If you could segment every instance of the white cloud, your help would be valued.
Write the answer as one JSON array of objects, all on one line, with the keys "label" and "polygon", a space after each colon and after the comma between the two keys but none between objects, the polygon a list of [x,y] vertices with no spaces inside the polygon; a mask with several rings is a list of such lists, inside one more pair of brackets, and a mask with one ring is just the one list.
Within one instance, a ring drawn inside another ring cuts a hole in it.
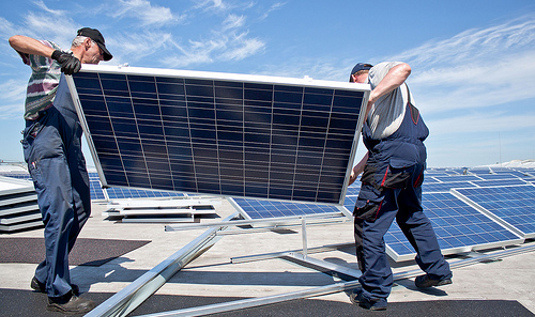
[{"label": "white cloud", "polygon": [[116,13],[112,14],[113,17],[120,18],[126,16],[137,18],[142,21],[142,26],[159,25],[171,24],[179,22],[184,19],[184,16],[173,14],[170,8],[161,6],[153,5],[149,1],[143,0],[125,0],[119,2],[120,7]]},{"label": "white cloud", "polygon": [[[25,96],[25,93],[28,80],[18,80],[10,79],[0,84],[0,91],[3,92],[0,100],[6,100],[10,102],[15,101],[19,101],[23,99],[22,97]],[[22,66],[22,61],[21,64]]]},{"label": "white cloud", "polygon": [[509,114],[504,111],[493,112],[477,113],[473,113],[462,116],[458,116],[429,121],[428,120],[427,124],[434,134],[446,134],[450,135],[459,134],[469,135],[475,133],[480,133],[500,131],[516,131],[520,129],[531,128],[535,128],[535,112],[522,114]]},{"label": "white cloud", "polygon": [[24,101],[27,84],[27,80],[18,80],[10,79],[0,84],[0,91],[4,92],[0,98],[0,120],[21,119],[24,111]]},{"label": "white cloud", "polygon": [[61,16],[66,14],[66,12],[62,10],[55,10],[48,8],[45,3],[41,0],[37,0],[39,1],[34,1],[33,3],[43,10],[50,14],[58,16]]},{"label": "white cloud", "polygon": [[239,16],[234,14],[230,14],[223,22],[223,28],[224,30],[233,29],[241,27],[245,24],[245,18],[243,15]]},{"label": "white cloud", "polygon": [[286,6],[286,2],[276,2],[278,3],[274,3],[260,18],[260,20],[263,20],[267,18],[271,12],[278,10],[284,6],[285,4]]}]

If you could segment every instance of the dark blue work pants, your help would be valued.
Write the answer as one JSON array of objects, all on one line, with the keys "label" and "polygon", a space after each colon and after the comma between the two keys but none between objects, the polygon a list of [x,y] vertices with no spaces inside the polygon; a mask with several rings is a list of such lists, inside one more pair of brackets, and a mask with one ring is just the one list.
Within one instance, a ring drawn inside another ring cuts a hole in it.
[{"label": "dark blue work pants", "polygon": [[27,126],[24,132],[23,146],[25,159],[38,196],[38,203],[45,226],[44,234],[46,251],[45,260],[39,264],[35,272],[35,277],[41,282],[46,284],[46,291],[49,297],[58,297],[66,294],[72,290],[71,285],[68,261],[68,256],[82,227],[89,218],[91,209],[88,173],[80,144],[82,132],[74,107],[63,77],[53,107],[43,111],[38,119],[33,121],[27,121]]},{"label": "dark blue work pants", "polygon": [[[371,184],[362,184],[361,197],[373,198],[366,201],[356,202],[374,210],[366,219],[355,217],[355,237],[359,267],[364,274],[359,279],[366,297],[370,299],[377,298],[388,298],[393,282],[393,276],[385,249],[385,243],[383,238],[395,219],[402,231],[417,253],[415,260],[421,269],[433,279],[451,278],[451,272],[448,264],[444,259],[430,221],[424,213],[421,204],[422,195],[421,186],[415,187],[411,185],[404,189],[396,188],[388,188],[378,191]],[[411,184],[419,177],[412,171]],[[411,171],[417,167],[411,167]]]},{"label": "dark blue work pants", "polygon": [[423,212],[422,203],[422,185],[427,155],[423,143],[429,132],[418,111],[409,101],[405,112],[405,116],[398,130],[388,137],[377,141],[371,137],[371,131],[367,123],[364,125],[363,136],[364,142],[369,151],[368,159],[361,179],[362,185],[354,210],[354,228],[357,258],[362,274],[359,280],[363,288],[363,296],[369,299],[387,298],[390,293],[393,282],[393,276],[386,253],[384,238],[394,219],[417,253],[415,260],[420,267],[430,278],[438,280],[451,277],[452,273],[442,254],[430,221]]}]

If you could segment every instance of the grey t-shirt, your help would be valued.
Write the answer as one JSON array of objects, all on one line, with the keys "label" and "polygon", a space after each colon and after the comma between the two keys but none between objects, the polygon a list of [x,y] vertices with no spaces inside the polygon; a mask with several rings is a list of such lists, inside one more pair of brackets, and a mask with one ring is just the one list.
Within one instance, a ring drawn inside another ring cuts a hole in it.
[{"label": "grey t-shirt", "polygon": [[[367,121],[370,127],[373,139],[380,139],[385,138],[393,134],[400,126],[405,115],[406,105],[409,99],[409,92],[405,83],[388,94],[381,97],[377,101],[372,107],[368,115]],[[372,67],[369,72],[368,80],[372,90],[379,84],[386,75],[390,69],[402,63],[400,62],[384,62]],[[414,100],[411,94],[410,101],[414,104]]]}]

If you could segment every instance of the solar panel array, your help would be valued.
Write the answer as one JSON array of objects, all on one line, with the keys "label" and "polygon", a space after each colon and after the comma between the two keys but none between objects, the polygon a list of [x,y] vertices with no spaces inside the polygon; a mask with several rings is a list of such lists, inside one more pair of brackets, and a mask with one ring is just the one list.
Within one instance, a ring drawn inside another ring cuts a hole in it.
[{"label": "solar panel array", "polygon": [[[519,237],[509,230],[469,205],[460,200],[452,194],[447,192],[443,193],[423,193],[423,205],[425,213],[430,220],[436,233],[439,244],[444,254],[450,254],[462,252],[467,252],[476,249],[488,248],[497,246],[514,244],[522,241]],[[398,261],[413,258],[415,251],[405,237],[398,225],[394,222],[384,239],[391,253],[391,256]]]},{"label": "solar panel array", "polygon": [[[423,186],[423,199],[424,209],[433,226],[443,253],[452,254],[520,243],[526,238],[532,237],[535,207],[532,197],[535,193],[535,187],[527,182],[535,175],[535,169],[522,170],[502,169],[497,172],[487,168],[474,173],[466,169],[444,170],[431,170],[427,173]],[[403,234],[395,221],[384,238],[387,248],[387,252],[396,262],[411,259],[415,256],[415,251]],[[252,219],[260,218],[279,217],[285,208],[283,203],[274,208],[272,202],[243,200],[236,201],[246,214],[252,214]],[[344,206],[348,213],[352,213],[360,188],[360,182],[356,181],[347,191]],[[312,215],[327,211],[327,206],[315,205],[306,207]],[[506,218],[503,209],[508,210],[513,219]],[[512,224],[504,223],[505,219],[522,229],[516,229]],[[504,217],[501,221],[498,216],[494,215],[491,211]],[[478,206],[472,200],[483,203]],[[292,212],[287,215],[297,214]]]},{"label": "solar panel array", "polygon": [[[97,173],[89,173],[90,185],[90,192],[91,200],[96,201],[116,199],[141,198],[146,198],[185,197],[184,193],[164,191],[147,190],[130,188],[103,188]],[[29,173],[0,173],[0,176],[29,180],[31,180],[31,177]]]},{"label": "solar panel array", "polygon": [[535,186],[531,185],[500,187],[464,189],[456,189],[455,191],[467,198],[467,199],[483,209],[487,213],[499,218],[512,227],[518,230],[524,238],[531,238],[535,237]]},{"label": "solar panel array", "polygon": [[124,68],[89,68],[88,72],[82,71],[73,77],[85,121],[91,137],[90,146],[96,154],[95,161],[101,171],[106,186],[130,187],[242,197],[248,197],[337,204],[341,204],[348,167],[352,162],[361,107],[369,87],[344,83],[324,83],[302,80],[289,83],[273,78],[246,76],[239,77],[222,74],[193,72],[177,72]]}]

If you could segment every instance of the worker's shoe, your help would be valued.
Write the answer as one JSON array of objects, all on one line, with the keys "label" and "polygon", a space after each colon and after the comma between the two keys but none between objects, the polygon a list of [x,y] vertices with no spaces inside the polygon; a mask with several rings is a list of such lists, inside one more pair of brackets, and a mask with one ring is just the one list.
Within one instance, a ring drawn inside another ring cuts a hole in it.
[{"label": "worker's shoe", "polygon": [[450,278],[446,278],[439,280],[430,279],[428,275],[422,275],[415,278],[415,286],[419,288],[427,288],[435,286],[441,286],[445,285],[452,284],[452,279]]},{"label": "worker's shoe", "polygon": [[[41,282],[34,276],[31,281],[31,285],[30,285],[32,289],[38,292],[45,293],[46,293],[46,284]],[[72,292],[76,295],[80,294],[79,293],[79,289],[78,285],[74,284],[71,284]]]},{"label": "worker's shoe", "polygon": [[47,311],[58,312],[69,315],[80,314],[86,313],[94,309],[96,305],[93,301],[79,297],[69,292],[68,294],[57,298],[49,297],[48,296]]},{"label": "worker's shoe", "polygon": [[387,300],[383,298],[375,299],[370,299],[364,296],[362,288],[356,288],[350,295],[350,300],[353,304],[372,311],[382,311],[387,309]]}]

